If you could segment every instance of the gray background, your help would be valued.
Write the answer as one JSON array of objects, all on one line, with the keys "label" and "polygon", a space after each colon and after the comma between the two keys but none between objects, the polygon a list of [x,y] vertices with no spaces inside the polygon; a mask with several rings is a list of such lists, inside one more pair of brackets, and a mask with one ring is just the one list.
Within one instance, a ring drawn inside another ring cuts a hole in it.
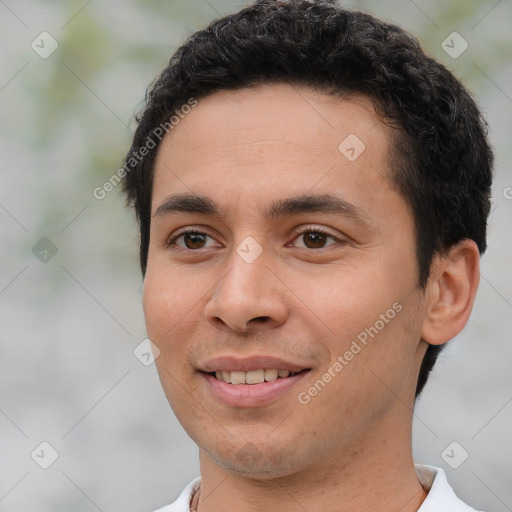
[{"label": "gray background", "polygon": [[[197,450],[178,424],[164,398],[154,365],[146,367],[132,353],[145,337],[141,303],[141,280],[137,260],[137,237],[133,215],[125,210],[118,188],[100,202],[91,193],[117,170],[133,131],[133,113],[141,108],[144,91],[183,39],[212,19],[237,10],[242,3],[228,0],[151,1],[121,0],[64,1],[0,0],[0,144],[1,164],[0,213],[1,238],[0,277],[0,511],[148,511],[171,501],[192,478],[198,475]],[[480,289],[470,323],[442,355],[414,416],[415,460],[444,468],[457,492],[476,508],[502,512],[512,509],[512,382],[509,320],[512,315],[511,233],[512,185],[510,135],[512,131],[511,1],[458,1],[394,0],[345,2],[403,26],[419,38],[426,51],[449,67],[471,90],[489,122],[491,140],[496,150],[496,173],[492,212],[489,223],[489,249],[482,261]],[[54,54],[43,60],[30,45],[45,30],[60,44]],[[468,49],[455,60],[444,51],[441,44],[455,30],[468,42]],[[47,470],[37,465],[51,462],[51,451],[39,443],[48,441],[59,456]]]}]

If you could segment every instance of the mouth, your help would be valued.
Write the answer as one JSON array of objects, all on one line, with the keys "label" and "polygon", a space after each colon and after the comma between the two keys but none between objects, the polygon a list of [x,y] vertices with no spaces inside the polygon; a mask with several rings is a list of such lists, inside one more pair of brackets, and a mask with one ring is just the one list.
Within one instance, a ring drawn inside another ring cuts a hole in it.
[{"label": "mouth", "polygon": [[217,401],[231,407],[239,407],[243,408],[269,405],[285,398],[313,368],[306,359],[302,361],[268,355],[256,354],[251,356],[241,357],[230,354],[225,354],[208,360],[199,362],[198,369],[206,388],[208,394]]},{"label": "mouth", "polygon": [[229,407],[242,408],[260,407],[279,402],[292,392],[313,368],[309,367],[307,362],[286,360],[282,358],[265,355],[256,355],[251,357],[241,358],[230,355],[225,355],[200,363],[198,370],[201,376],[208,394],[216,401]]},{"label": "mouth", "polygon": [[235,385],[255,385],[267,382],[271,382],[282,379],[287,379],[311,370],[308,368],[295,372],[285,369],[267,368],[269,369],[260,369],[248,371],[239,371],[219,370],[207,373],[216,379],[225,383]]}]

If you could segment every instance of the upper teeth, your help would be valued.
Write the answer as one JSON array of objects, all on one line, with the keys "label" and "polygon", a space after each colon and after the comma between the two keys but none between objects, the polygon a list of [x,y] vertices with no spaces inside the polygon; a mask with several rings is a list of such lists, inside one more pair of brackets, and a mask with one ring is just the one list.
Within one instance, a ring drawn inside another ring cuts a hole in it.
[{"label": "upper teeth", "polygon": [[236,384],[255,384],[262,383],[265,381],[272,381],[277,379],[278,377],[285,378],[290,376],[291,372],[287,370],[269,369],[260,369],[247,372],[241,371],[216,371],[215,374],[216,378],[227,383]]}]

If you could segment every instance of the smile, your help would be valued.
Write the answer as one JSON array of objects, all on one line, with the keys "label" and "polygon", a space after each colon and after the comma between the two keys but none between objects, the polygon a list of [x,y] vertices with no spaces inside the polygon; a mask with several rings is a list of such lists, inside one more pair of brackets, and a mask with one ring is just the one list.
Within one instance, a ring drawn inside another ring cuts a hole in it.
[{"label": "smile", "polygon": [[238,385],[243,384],[247,384],[251,385],[256,384],[260,384],[264,382],[269,382],[285,378],[291,377],[301,372],[290,372],[289,370],[281,369],[257,369],[259,370],[246,371],[228,371],[224,370],[212,372],[211,375],[217,379],[229,384],[233,384]]},{"label": "smile", "polygon": [[[261,407],[283,399],[294,389],[299,389],[299,383],[311,370],[307,369],[295,372],[270,368],[247,371],[226,371],[218,370],[208,373],[200,372],[208,394],[217,401],[230,407],[242,408]],[[300,385],[300,390],[305,386]]]}]

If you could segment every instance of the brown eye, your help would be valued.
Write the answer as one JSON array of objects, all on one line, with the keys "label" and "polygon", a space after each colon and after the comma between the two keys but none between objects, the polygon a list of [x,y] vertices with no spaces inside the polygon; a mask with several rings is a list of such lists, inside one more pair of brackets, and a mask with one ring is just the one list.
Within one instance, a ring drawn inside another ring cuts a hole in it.
[{"label": "brown eye", "polygon": [[215,240],[211,236],[205,233],[193,230],[189,230],[177,235],[169,240],[166,245],[170,248],[177,247],[178,249],[189,250],[197,250],[214,246]]},{"label": "brown eye", "polygon": [[295,246],[307,249],[321,249],[329,247],[331,245],[338,243],[342,241],[336,237],[324,231],[323,229],[314,227],[316,228],[309,228],[300,232],[295,240]]},{"label": "brown eye", "polygon": [[203,247],[206,241],[207,234],[202,233],[186,233],[182,235],[185,246],[189,249],[199,249]]},{"label": "brown eye", "polygon": [[302,235],[304,243],[308,248],[321,248],[325,245],[328,235],[318,232],[307,232]]}]

